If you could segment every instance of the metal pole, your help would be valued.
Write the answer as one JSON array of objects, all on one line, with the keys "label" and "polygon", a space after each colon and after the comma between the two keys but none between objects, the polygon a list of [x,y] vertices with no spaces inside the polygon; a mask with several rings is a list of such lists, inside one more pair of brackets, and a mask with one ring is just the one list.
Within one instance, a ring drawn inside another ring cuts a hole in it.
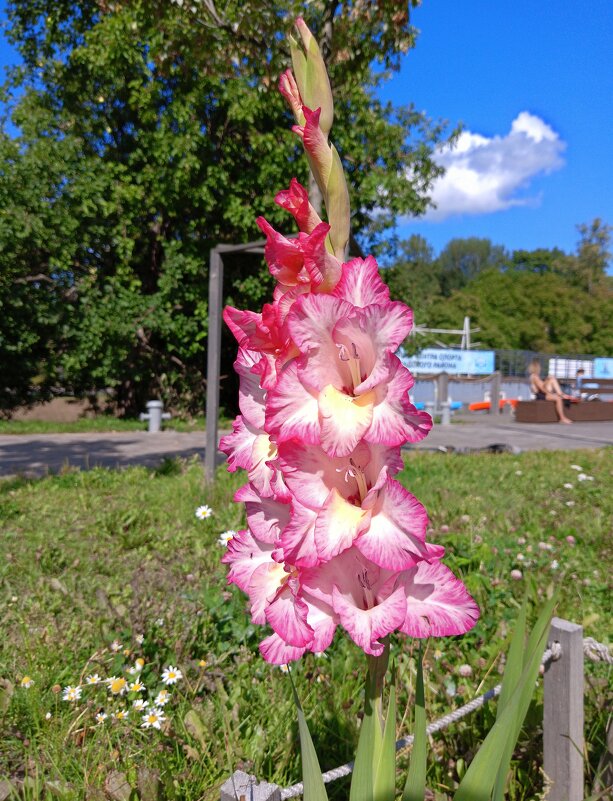
[{"label": "metal pole", "polygon": [[205,482],[214,482],[215,475],[218,440],[219,389],[220,377],[221,331],[223,294],[223,261],[216,247],[210,251],[209,278],[207,365],[206,418]]},{"label": "metal pole", "polygon": [[584,797],[584,776],[583,765],[584,743],[584,689],[583,630],[581,626],[559,618],[553,618],[549,636],[549,643],[558,642],[561,647],[560,659],[550,661],[545,668],[544,682],[543,737],[544,765],[543,769],[551,784],[547,795],[548,801],[581,801]]}]

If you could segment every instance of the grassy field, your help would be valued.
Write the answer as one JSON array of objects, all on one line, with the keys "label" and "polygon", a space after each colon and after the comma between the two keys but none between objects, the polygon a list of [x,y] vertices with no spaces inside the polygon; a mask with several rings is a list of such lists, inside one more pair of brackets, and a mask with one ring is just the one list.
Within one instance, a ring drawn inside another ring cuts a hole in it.
[{"label": "grassy field", "polygon": [[[97,433],[143,431],[147,431],[147,423],[136,419],[130,419],[116,418],[110,415],[101,415],[91,418],[83,418],[70,422],[58,422],[38,420],[0,420],[0,434],[26,434]],[[189,419],[174,418],[163,422],[163,429],[185,432],[204,430],[206,421],[204,417]],[[219,426],[225,425],[229,427],[229,421],[224,418],[220,420]]]},{"label": "grassy field", "polygon": [[[300,780],[296,725],[288,676],[263,662],[256,650],[264,631],[249,624],[242,593],[226,585],[219,534],[242,526],[242,511],[230,499],[244,478],[221,473],[214,488],[204,487],[200,466],[167,461],[157,470],[71,472],[35,481],[0,481],[0,605],[2,624],[0,661],[0,778],[24,789],[27,799],[53,798],[80,799],[129,798],[116,788],[122,781],[139,788],[142,801],[159,797],[145,787],[159,779],[165,799],[217,799],[221,782],[238,767],[285,786]],[[463,577],[483,610],[478,626],[466,637],[429,641],[426,652],[428,714],[433,720],[499,681],[500,657],[521,600],[527,591],[536,604],[555,587],[560,587],[559,615],[583,624],[586,634],[609,642],[613,450],[531,453],[516,456],[415,454],[408,458],[401,479],[427,506],[431,520],[430,540],[447,546],[447,564]],[[339,635],[325,656],[304,658],[293,671],[324,771],[353,758],[361,703],[363,660],[348,639]],[[431,742],[428,784],[443,799],[450,797],[456,780],[493,720],[496,708],[486,708],[445,731]],[[543,788],[539,770],[541,706],[537,692],[513,765],[511,800],[537,799]],[[603,747],[610,673],[605,664],[587,665],[586,702],[589,774]],[[415,643],[401,639],[393,642],[400,684],[398,735],[407,733],[415,670]],[[147,689],[112,696],[103,684],[83,686],[79,700],[64,701],[65,687],[81,685],[94,675],[141,680]],[[142,727],[142,715],[132,704],[141,697],[152,699],[162,689],[170,690],[161,729]],[[163,685],[162,670],[178,666],[183,676],[176,684]],[[207,520],[196,519],[195,508],[207,503],[215,513]],[[346,798],[348,784],[331,785],[331,798]],[[144,660],[142,672],[135,673],[136,659]]]}]

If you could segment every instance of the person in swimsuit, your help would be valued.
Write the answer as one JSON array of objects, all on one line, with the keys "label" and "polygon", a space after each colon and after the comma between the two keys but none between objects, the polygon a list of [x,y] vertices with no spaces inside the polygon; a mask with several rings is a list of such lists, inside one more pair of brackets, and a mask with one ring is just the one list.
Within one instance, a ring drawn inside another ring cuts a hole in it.
[{"label": "person in swimsuit", "polygon": [[563,401],[569,397],[564,395],[555,377],[551,376],[544,381],[541,379],[540,374],[541,367],[538,359],[534,359],[529,365],[530,387],[537,400],[545,400],[554,401],[556,410],[560,423],[571,424],[572,422],[564,413]]}]

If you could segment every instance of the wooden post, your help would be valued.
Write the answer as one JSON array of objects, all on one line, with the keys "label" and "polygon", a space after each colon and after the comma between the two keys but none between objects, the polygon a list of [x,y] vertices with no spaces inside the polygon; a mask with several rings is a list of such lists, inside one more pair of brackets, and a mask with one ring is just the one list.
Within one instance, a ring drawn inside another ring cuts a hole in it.
[{"label": "wooden post", "polygon": [[241,801],[242,798],[246,801],[281,801],[280,789],[277,785],[271,784],[265,782],[257,783],[255,776],[251,776],[242,771],[238,770],[221,786],[221,792],[220,801]]},{"label": "wooden post", "polygon": [[499,405],[501,385],[501,373],[497,371],[492,374],[492,378],[490,394],[490,414],[499,414]]},{"label": "wooden post", "polygon": [[552,785],[547,797],[549,801],[582,801],[584,794],[583,754],[584,750],[584,712],[583,631],[581,626],[559,618],[553,618],[548,643],[560,643],[562,655],[556,660],[552,660],[545,666],[544,683],[544,713],[543,728],[544,772]]},{"label": "wooden post", "polygon": [[207,360],[206,419],[205,481],[210,482],[214,481],[216,465],[217,450],[219,402],[221,335],[223,292],[223,263],[221,255],[216,247],[210,251],[209,280],[208,315]]}]

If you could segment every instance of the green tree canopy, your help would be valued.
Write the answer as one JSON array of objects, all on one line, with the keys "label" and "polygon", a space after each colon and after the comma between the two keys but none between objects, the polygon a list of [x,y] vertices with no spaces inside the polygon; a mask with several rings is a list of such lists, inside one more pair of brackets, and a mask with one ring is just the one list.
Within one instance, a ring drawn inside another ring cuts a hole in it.
[{"label": "green tree canopy", "polygon": [[[274,196],[294,175],[307,182],[306,162],[275,84],[289,61],[285,35],[302,2],[228,2],[218,9],[212,4],[122,0],[13,0],[7,3],[8,35],[24,62],[13,70],[5,92],[19,136],[10,137],[5,126],[0,147],[0,216],[1,308],[19,284],[31,317],[17,312],[0,322],[1,353],[28,353],[19,365],[20,377],[10,375],[2,403],[27,397],[22,390],[36,379],[45,387],[58,380],[78,392],[113,387],[120,408],[137,412],[152,393],[194,409],[202,407],[207,324],[206,275],[209,249],[218,242],[243,242],[260,237],[254,218],[263,213],[277,226],[291,230],[287,217],[273,203]],[[374,92],[415,41],[407,9],[394,2],[334,3],[317,0],[307,5],[307,22],[322,36],[332,78],[338,117],[331,135],[344,158],[356,210],[353,226],[367,246],[381,247],[386,232],[399,215],[422,213],[428,205],[427,190],[440,171],[432,159],[433,148],[443,139],[443,129],[412,109],[380,103]],[[242,306],[258,305],[269,289],[268,277],[259,259],[234,259],[227,273],[227,298]],[[36,235],[19,237],[19,220]]]}]

